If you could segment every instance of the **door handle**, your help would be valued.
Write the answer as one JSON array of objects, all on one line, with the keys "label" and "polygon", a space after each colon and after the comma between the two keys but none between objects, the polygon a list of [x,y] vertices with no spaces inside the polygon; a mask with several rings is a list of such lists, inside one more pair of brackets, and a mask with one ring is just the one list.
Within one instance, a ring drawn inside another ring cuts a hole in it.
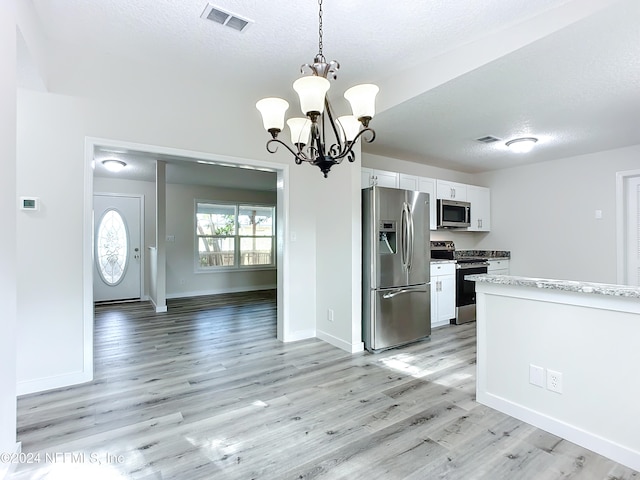
[{"label": "door handle", "polygon": [[412,293],[425,293],[427,292],[426,288],[420,287],[416,287],[418,288],[402,288],[386,293],[383,295],[383,299],[390,299],[396,296],[401,294]]}]

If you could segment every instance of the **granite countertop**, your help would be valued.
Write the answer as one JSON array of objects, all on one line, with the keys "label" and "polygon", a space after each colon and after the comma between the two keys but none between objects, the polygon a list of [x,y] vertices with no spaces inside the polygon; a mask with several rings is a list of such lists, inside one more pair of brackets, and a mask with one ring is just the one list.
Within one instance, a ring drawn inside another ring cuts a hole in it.
[{"label": "granite countertop", "polygon": [[452,263],[456,263],[456,260],[442,259],[432,259],[431,258],[430,263],[433,264]]},{"label": "granite countertop", "polygon": [[482,283],[486,283],[527,287],[583,293],[635,298],[640,299],[640,287],[621,285],[586,282],[526,277],[502,275],[477,274],[465,276],[465,279]]},{"label": "granite countertop", "polygon": [[455,250],[455,258],[476,257],[484,257],[490,259],[510,259],[510,251],[490,250]]}]

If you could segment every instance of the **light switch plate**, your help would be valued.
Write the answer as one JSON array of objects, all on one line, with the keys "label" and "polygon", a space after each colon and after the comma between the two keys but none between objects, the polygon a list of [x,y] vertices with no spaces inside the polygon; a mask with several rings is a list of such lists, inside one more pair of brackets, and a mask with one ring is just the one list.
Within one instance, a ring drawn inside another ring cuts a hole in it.
[{"label": "light switch plate", "polygon": [[544,380],[545,375],[544,374],[544,368],[530,363],[530,375],[529,382],[534,385],[544,388],[545,383]]}]

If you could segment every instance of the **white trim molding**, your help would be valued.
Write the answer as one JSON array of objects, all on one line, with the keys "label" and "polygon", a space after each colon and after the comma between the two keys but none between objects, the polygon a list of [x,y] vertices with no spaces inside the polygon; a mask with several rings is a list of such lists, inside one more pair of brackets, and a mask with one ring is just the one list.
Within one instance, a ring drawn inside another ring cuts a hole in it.
[{"label": "white trim molding", "polygon": [[616,266],[617,284],[625,284],[626,280],[627,268],[626,255],[627,251],[626,238],[626,218],[627,216],[625,203],[627,194],[625,186],[626,180],[633,177],[640,176],[640,170],[630,170],[626,171],[621,171],[616,173]]},{"label": "white trim molding", "polygon": [[[78,375],[72,374],[62,377],[57,377],[59,381],[44,381],[36,380],[20,387],[22,393],[39,391],[33,389],[38,385],[59,387],[93,380],[93,326],[94,322],[93,303],[93,180],[94,176],[93,167],[95,147],[106,147],[137,151],[188,159],[257,167],[274,171],[277,176],[277,277],[278,304],[277,311],[277,338],[282,341],[301,336],[296,332],[291,332],[290,312],[292,300],[289,293],[290,287],[290,264],[288,248],[289,230],[289,165],[280,163],[167,147],[95,137],[85,137],[85,150],[83,228],[83,305],[84,327],[84,372]],[[66,383],[61,381],[66,378]]]},{"label": "white trim molding", "polygon": [[17,382],[17,395],[20,396],[35,393],[39,393],[44,391],[92,381],[93,379],[93,370],[86,370],[82,372],[74,372],[66,374]]}]

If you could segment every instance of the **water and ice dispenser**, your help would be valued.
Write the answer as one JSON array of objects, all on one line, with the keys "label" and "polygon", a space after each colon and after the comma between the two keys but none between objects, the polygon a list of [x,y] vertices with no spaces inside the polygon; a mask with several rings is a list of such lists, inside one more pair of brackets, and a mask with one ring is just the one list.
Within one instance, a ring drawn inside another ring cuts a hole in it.
[{"label": "water and ice dispenser", "polygon": [[379,230],[378,234],[379,242],[378,248],[379,254],[396,254],[397,248],[396,221],[391,221],[381,220],[379,224]]}]

